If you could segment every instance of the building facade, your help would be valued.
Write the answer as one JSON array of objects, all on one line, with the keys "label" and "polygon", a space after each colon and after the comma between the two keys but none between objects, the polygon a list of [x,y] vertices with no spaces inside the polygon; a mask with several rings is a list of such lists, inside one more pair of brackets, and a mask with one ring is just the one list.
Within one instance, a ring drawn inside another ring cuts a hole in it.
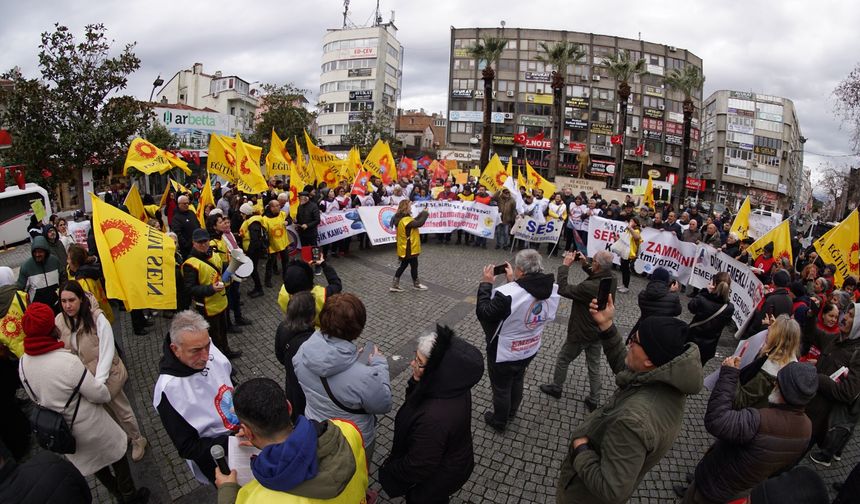
[{"label": "building facade", "polygon": [[[617,149],[624,148],[624,173],[630,176],[647,178],[650,171],[656,180],[674,180],[680,165],[683,129],[682,95],[664,85],[664,77],[670,71],[690,64],[702,69],[702,59],[687,50],[667,45],[618,37],[578,32],[509,28],[452,28],[448,100],[448,148],[462,151],[474,160],[478,159],[482,133],[483,83],[480,75],[484,64],[470,57],[468,51],[481,37],[506,37],[508,43],[496,67],[496,77],[493,84],[492,150],[504,160],[512,158],[515,165],[523,166],[526,158],[537,169],[546,172],[552,145],[553,91],[550,86],[553,68],[537,59],[543,53],[539,43],[544,42],[549,46],[562,40],[578,44],[587,52],[583,61],[566,69],[562,98],[564,105],[559,174],[581,174],[590,178],[608,177],[615,173]],[[609,138],[620,133],[617,82],[609,76],[602,59],[621,50],[628,51],[632,60],[644,59],[648,73],[634,78],[628,106],[628,119],[624,146],[612,145]],[[693,118],[690,166],[695,166],[699,139],[698,119],[702,92],[697,89],[693,97],[696,108]],[[515,144],[514,135],[524,133],[529,137],[525,144]]]},{"label": "building facade", "polygon": [[705,197],[737,209],[748,194],[752,204],[768,210],[794,211],[803,203],[799,200],[804,178],[803,159],[803,138],[793,102],[787,98],[742,91],[721,90],[713,93],[704,101],[700,163],[700,177],[706,181]]},{"label": "building facade", "polygon": [[226,127],[229,135],[240,133],[244,136],[253,133],[254,120],[259,101],[256,89],[252,89],[252,83],[234,75],[223,75],[220,70],[211,75],[204,72],[202,63],[195,63],[192,68],[178,71],[156,92],[156,104],[176,104],[189,106],[199,110],[210,110],[227,116],[228,123]]},{"label": "building facade", "polygon": [[370,27],[334,29],[329,30],[323,38],[323,50],[320,81],[319,104],[316,133],[320,142],[333,152],[344,152],[350,149],[345,137],[354,124],[376,114],[385,114],[390,120],[390,134],[394,134],[395,118],[401,91],[404,49],[396,38],[397,28],[390,22]]},{"label": "building facade", "polygon": [[410,110],[404,111],[399,109],[395,126],[395,137],[402,147],[406,156],[414,157],[426,154],[434,154],[440,149],[445,148],[446,127],[447,121],[443,114],[428,114],[423,110]]}]

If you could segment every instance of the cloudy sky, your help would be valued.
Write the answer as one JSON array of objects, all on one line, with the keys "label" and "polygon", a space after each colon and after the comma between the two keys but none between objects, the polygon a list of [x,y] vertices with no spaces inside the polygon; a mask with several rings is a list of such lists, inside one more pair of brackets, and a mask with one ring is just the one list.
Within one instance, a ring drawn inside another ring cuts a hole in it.
[{"label": "cloudy sky", "polygon": [[[637,38],[688,49],[704,59],[705,95],[717,89],[745,90],[792,98],[797,109],[808,152],[832,156],[850,153],[849,136],[833,113],[832,89],[860,60],[856,31],[860,21],[860,11],[853,2],[825,0],[815,2],[754,0],[721,2],[695,0],[673,1],[652,0],[633,7],[626,2],[604,1],[589,2],[488,0],[419,2],[399,0],[382,0],[380,9],[386,22],[394,9],[399,41],[406,47],[401,107],[443,112],[446,106],[450,27],[496,27],[503,19],[508,27],[563,29]],[[148,99],[156,75],[168,78],[179,70],[201,61],[207,74],[218,70],[254,81],[280,84],[290,82],[318,94],[322,38],[326,30],[342,26],[343,2],[329,0],[280,2],[264,0],[237,2],[186,0],[112,1],[44,0],[37,2],[4,2],[0,25],[0,71],[19,65],[26,76],[36,76],[39,34],[59,22],[80,34],[87,23],[105,23],[118,48],[128,42],[137,42],[135,51],[142,61],[141,69],[130,78],[129,94]],[[372,19],[374,0],[351,0],[349,19],[362,26]],[[859,162],[856,157],[824,157],[808,154],[805,163],[814,169],[827,162],[842,165]]]}]

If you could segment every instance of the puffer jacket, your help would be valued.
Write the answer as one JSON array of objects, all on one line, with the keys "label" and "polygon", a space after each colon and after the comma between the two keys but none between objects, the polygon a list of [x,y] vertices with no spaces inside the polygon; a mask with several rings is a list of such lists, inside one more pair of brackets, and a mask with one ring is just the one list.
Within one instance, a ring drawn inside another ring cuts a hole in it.
[{"label": "puffer jacket", "polygon": [[[376,419],[375,414],[384,414],[391,410],[392,402],[388,363],[385,357],[378,355],[371,358],[369,363],[358,361],[358,350],[353,342],[331,337],[318,330],[302,344],[292,360],[296,375],[306,398],[305,416],[312,420],[320,421],[335,418],[353,421],[362,433],[366,446],[371,446],[375,438]],[[337,406],[327,393],[320,378],[326,378],[333,396],[342,404],[351,410],[363,410],[364,413],[346,411]]]},{"label": "puffer jacket", "polygon": [[[556,495],[558,503],[622,503],[627,501],[645,475],[671,447],[681,428],[687,396],[698,393],[703,386],[703,373],[697,346],[688,344],[684,353],[665,364],[647,372],[639,373],[628,369],[624,363],[627,351],[615,325],[600,335],[605,355],[616,377],[617,390],[605,405],[591,413],[572,433],[571,440],[584,436],[588,436],[590,448],[575,454],[571,446],[562,466]],[[613,463],[601,463],[609,459]]]},{"label": "puffer jacket", "polygon": [[582,342],[589,343],[597,341],[599,331],[589,311],[589,305],[592,299],[597,297],[600,281],[604,278],[612,278],[610,293],[616,299],[617,279],[611,270],[594,272],[584,267],[588,277],[577,285],[569,285],[568,280],[570,267],[562,265],[558,268],[557,275],[559,287],[558,294],[573,301],[571,309],[568,327],[567,340],[572,343]]},{"label": "puffer jacket", "polygon": [[27,292],[30,302],[42,302],[52,307],[55,313],[59,313],[59,288],[65,283],[67,276],[65,266],[60,264],[59,260],[51,254],[48,242],[43,236],[38,236],[33,240],[32,251],[43,250],[47,253],[43,263],[38,263],[31,257],[21,266],[17,283],[18,289]]},{"label": "puffer jacket", "polygon": [[638,303],[640,310],[640,322],[644,319],[653,316],[665,316],[676,317],[680,315],[682,311],[679,294],[676,292],[671,292],[670,287],[667,283],[659,280],[650,280],[645,289],[638,294]]},{"label": "puffer jacket", "polygon": [[734,308],[732,304],[724,302],[719,296],[704,289],[688,303],[688,309],[694,316],[690,325],[706,320],[717,312],[725,304],[725,309],[717,316],[706,323],[690,328],[688,332],[688,341],[696,344],[699,348],[702,365],[714,357],[721,333],[725,327],[732,319]]},{"label": "puffer jacket", "polygon": [[752,488],[772,475],[793,464],[805,454],[811,435],[811,423],[801,407],[786,404],[776,405],[760,409],[754,408],[732,409],[732,400],[739,380],[740,370],[729,366],[723,366],[709,401],[704,421],[706,429],[718,439],[695,468],[695,487],[704,497],[714,502],[728,502],[747,496]]},{"label": "puffer jacket", "polygon": [[748,338],[764,329],[762,321],[771,309],[774,317],[784,314],[791,315],[793,307],[793,302],[788,289],[779,287],[764,296],[761,306],[754,312],[745,334],[744,338]]}]

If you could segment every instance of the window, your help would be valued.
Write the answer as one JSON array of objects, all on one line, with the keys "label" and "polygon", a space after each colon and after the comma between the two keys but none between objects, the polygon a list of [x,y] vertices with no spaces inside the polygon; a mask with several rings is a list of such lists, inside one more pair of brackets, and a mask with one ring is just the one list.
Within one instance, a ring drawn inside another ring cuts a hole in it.
[{"label": "window", "polygon": [[595,122],[609,122],[610,120],[614,120],[615,113],[613,112],[597,110],[596,109],[591,111],[591,120]]},{"label": "window", "polygon": [[452,133],[458,133],[471,134],[473,130],[473,123],[467,122],[461,122],[457,121],[449,123],[449,128]]},{"label": "window", "polygon": [[516,108],[516,102],[510,101],[501,101],[495,100],[497,101],[492,102],[496,112],[514,113]]},{"label": "window", "polygon": [[645,140],[645,150],[651,154],[655,154],[662,155],[663,151],[663,144],[661,141],[651,140]]},{"label": "window", "polygon": [[398,50],[392,45],[390,43],[388,44],[387,45],[387,51],[388,55],[396,60],[399,60],[400,54]]},{"label": "window", "polygon": [[377,47],[378,43],[378,38],[367,38],[365,39],[359,39],[336,41],[325,44],[323,49],[324,53],[337,50],[359,47]]},{"label": "window", "polygon": [[749,170],[732,166],[724,166],[724,174],[731,176],[745,179],[749,179]]},{"label": "window", "polygon": [[760,138],[758,137],[754,137],[752,134],[748,134],[736,132],[728,131],[726,134],[726,140],[734,142],[743,144],[752,145],[755,138]]},{"label": "window", "polygon": [[452,79],[452,89],[475,89],[475,81],[471,79]]},{"label": "window", "polygon": [[782,133],[783,129],[783,122],[777,122],[761,119],[755,119],[755,128],[776,133]]},{"label": "window", "polygon": [[336,70],[366,68],[375,68],[377,64],[377,58],[359,58],[361,59],[340,60],[328,62],[322,65],[322,71],[323,73]]},{"label": "window", "polygon": [[517,109],[518,113],[522,114],[533,115],[548,116],[552,114],[552,105],[535,104],[530,102],[517,102]]},{"label": "window", "polygon": [[760,154],[755,154],[754,159],[757,164],[767,166],[773,166],[777,167],[780,165],[780,161],[779,157]]},{"label": "window", "polygon": [[647,65],[653,65],[661,67],[664,67],[664,57],[659,55],[645,54],[644,58]]},{"label": "window", "polygon": [[752,159],[753,155],[753,151],[727,147],[726,150],[726,157],[747,161]]},{"label": "window", "polygon": [[662,98],[645,95],[642,98],[642,106],[647,108],[660,109],[664,107],[665,105],[664,99]]},{"label": "window", "polygon": [[614,47],[608,47],[604,46],[594,45],[593,48],[593,56],[592,61],[596,64],[602,64],[603,58],[608,57],[614,55],[616,51]]},{"label": "window", "polygon": [[728,98],[727,105],[728,109],[755,111],[755,104],[753,101],[740,99],[736,98]]},{"label": "window", "polygon": [[230,115],[235,115],[235,107],[230,107]]},{"label": "window", "polygon": [[764,172],[759,170],[752,170],[751,174],[751,178],[753,181],[762,182],[769,184],[778,184],[779,180],[778,174],[768,172]]},{"label": "window", "polygon": [[516,81],[504,80],[497,80],[497,91],[504,93],[508,91],[516,91]]},{"label": "window", "polygon": [[614,100],[615,96],[614,97],[615,93],[614,89],[610,89],[594,88],[593,91],[593,96],[595,99],[606,100]]},{"label": "window", "polygon": [[396,67],[395,67],[389,63],[390,64],[386,64],[386,69],[385,67],[386,74],[387,74],[395,78],[397,78],[399,73]]},{"label": "window", "polygon": [[670,144],[665,145],[665,150],[664,154],[670,156],[679,157],[681,156],[682,146]]},{"label": "window", "polygon": [[672,69],[676,69],[680,70],[684,68],[685,64],[683,60],[675,58],[670,57],[667,61],[667,70]]},{"label": "window", "polygon": [[754,146],[767,147],[776,150],[782,149],[782,141],[779,139],[760,136],[754,136]]},{"label": "window", "polygon": [[349,124],[337,124],[335,125],[324,125],[319,127],[318,133],[321,135],[341,135],[348,134],[349,130]]},{"label": "window", "polygon": [[[474,46],[477,40],[474,39],[454,39],[454,48],[469,48]],[[507,44],[510,45],[510,42]]]},{"label": "window", "polygon": [[576,86],[567,86],[566,92],[568,97],[590,97],[591,93],[591,88],[582,86],[574,85]]},{"label": "window", "polygon": [[663,80],[664,80],[662,76],[650,74],[645,74],[640,77],[641,83],[644,85],[649,85],[659,87],[664,84]]},{"label": "window", "polygon": [[502,71],[517,71],[517,61],[513,59],[500,59],[497,66],[497,70]]}]

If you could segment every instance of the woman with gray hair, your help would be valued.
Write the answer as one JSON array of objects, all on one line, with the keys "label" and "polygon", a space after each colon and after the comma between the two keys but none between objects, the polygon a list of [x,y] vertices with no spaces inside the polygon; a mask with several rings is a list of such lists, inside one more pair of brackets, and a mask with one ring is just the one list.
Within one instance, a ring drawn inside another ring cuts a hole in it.
[{"label": "woman with gray hair", "polygon": [[482,355],[477,348],[455,335],[447,326],[437,326],[436,331],[419,337],[416,352],[410,364],[412,373],[407,385],[406,400],[395,416],[394,438],[391,452],[379,470],[380,483],[390,497],[405,495],[407,503],[421,502],[448,503],[449,496],[461,488],[471,475],[474,465],[473,445],[471,431],[471,390],[481,379],[484,369]]}]

